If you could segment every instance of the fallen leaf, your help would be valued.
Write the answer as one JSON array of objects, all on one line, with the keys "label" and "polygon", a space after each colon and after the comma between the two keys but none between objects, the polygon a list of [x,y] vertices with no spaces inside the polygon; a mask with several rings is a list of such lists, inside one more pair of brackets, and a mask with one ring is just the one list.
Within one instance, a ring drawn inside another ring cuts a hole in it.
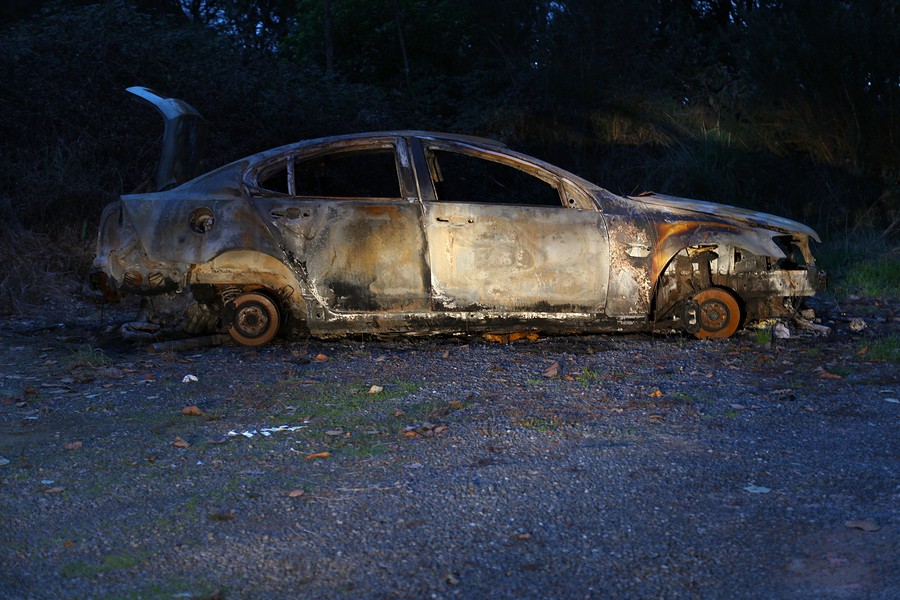
[{"label": "fallen leaf", "polygon": [[184,408],[183,407],[182,414],[186,416],[200,416],[204,413],[196,405],[192,405]]},{"label": "fallen leaf", "polygon": [[65,548],[69,548],[74,546],[74,542],[71,540],[66,540],[63,545]]},{"label": "fallen leaf", "polygon": [[324,362],[328,360],[328,357],[324,354],[320,353],[315,357],[315,361],[318,362]]},{"label": "fallen leaf", "polygon": [[518,532],[512,535],[512,538],[521,541],[531,540],[532,536],[530,533],[526,532]]},{"label": "fallen leaf", "polygon": [[64,449],[69,451],[78,449],[82,448],[83,444],[80,440],[75,442],[67,443],[64,445]]},{"label": "fallen leaf", "polygon": [[665,418],[661,415],[650,415],[649,418],[655,420],[662,420]]},{"label": "fallen leaf", "polygon": [[43,490],[48,494],[58,494],[62,492],[66,488],[59,486],[58,486]]},{"label": "fallen leaf", "polygon": [[305,460],[312,460],[330,458],[330,452],[324,451],[326,452],[321,452],[310,454],[305,457]]},{"label": "fallen leaf", "polygon": [[404,416],[406,413],[402,410],[398,408],[394,410],[393,416],[397,418]]},{"label": "fallen leaf", "polygon": [[25,388],[24,393],[27,394],[36,394],[38,393],[36,389],[33,387],[29,386]]},{"label": "fallen leaf", "polygon": [[663,396],[663,392],[661,390],[657,389],[648,395],[651,397],[661,397]]},{"label": "fallen leaf", "polygon": [[842,376],[832,373],[820,366],[815,369],[814,372],[819,374],[819,379],[834,379],[838,380],[842,379]]},{"label": "fallen leaf", "polygon": [[863,347],[856,353],[858,356],[863,356],[868,353],[869,349],[869,345],[867,345]]},{"label": "fallen leaf", "polygon": [[450,354],[450,350],[448,349],[442,354],[442,358],[446,359],[449,358]]},{"label": "fallen leaf", "polygon": [[873,532],[881,529],[880,525],[872,519],[862,519],[860,520],[850,520],[845,522],[845,526],[849,528],[859,529],[868,532]]},{"label": "fallen leaf", "polygon": [[369,388],[368,393],[371,394],[378,394],[382,392],[384,388],[381,386],[377,385],[373,385]]},{"label": "fallen leaf", "polygon": [[185,440],[179,437],[176,437],[173,442],[172,445],[179,448],[188,448],[192,445],[191,444]]},{"label": "fallen leaf", "polygon": [[297,489],[290,491],[287,495],[291,498],[295,498],[303,496],[305,493],[305,491],[301,489]]},{"label": "fallen leaf", "polygon": [[228,511],[215,511],[208,514],[208,518],[213,521],[221,521],[221,522],[234,520],[236,518],[236,514],[234,510],[230,510]]},{"label": "fallen leaf", "polygon": [[544,378],[552,378],[557,376],[559,372],[559,365],[558,361],[554,361],[543,373]]}]

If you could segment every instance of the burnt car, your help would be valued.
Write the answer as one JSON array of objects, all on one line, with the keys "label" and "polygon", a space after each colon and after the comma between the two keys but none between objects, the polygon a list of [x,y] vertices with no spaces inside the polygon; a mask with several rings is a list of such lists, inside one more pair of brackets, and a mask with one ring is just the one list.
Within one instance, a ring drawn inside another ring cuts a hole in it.
[{"label": "burnt car", "polygon": [[262,345],[284,330],[315,335],[542,332],[553,333],[682,330],[703,338],[729,337],[748,320],[792,315],[802,300],[824,287],[824,275],[816,267],[809,240],[820,240],[812,228],[784,218],[723,205],[650,193],[621,197],[564,170],[486,138],[420,131],[396,131],[345,135],[309,140],[265,151],[194,178],[206,124],[191,106],[141,87],[128,90],[163,114],[166,126],[156,192],[128,195],[104,208],[91,282],[111,299],[128,292],[161,301],[183,298],[182,306],[201,307],[211,327],[226,330],[241,344]]}]

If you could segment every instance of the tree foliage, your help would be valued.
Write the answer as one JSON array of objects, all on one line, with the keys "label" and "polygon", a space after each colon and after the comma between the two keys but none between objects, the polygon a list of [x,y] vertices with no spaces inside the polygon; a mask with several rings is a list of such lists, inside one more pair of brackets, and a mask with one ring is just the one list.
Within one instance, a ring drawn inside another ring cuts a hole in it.
[{"label": "tree foliage", "polygon": [[155,115],[126,102],[121,90],[128,85],[146,85],[190,101],[210,120],[213,129],[210,165],[309,135],[400,127],[443,129],[495,136],[567,166],[619,193],[650,188],[782,212],[834,230],[843,223],[874,222],[889,233],[897,226],[900,57],[900,10],[894,0],[361,0],[183,0],[95,3],[70,1],[10,3],[0,15],[0,109],[6,117],[0,126],[0,180],[6,192],[0,203],[29,228],[61,218],[94,218],[102,202],[135,186],[152,171],[159,130]]}]

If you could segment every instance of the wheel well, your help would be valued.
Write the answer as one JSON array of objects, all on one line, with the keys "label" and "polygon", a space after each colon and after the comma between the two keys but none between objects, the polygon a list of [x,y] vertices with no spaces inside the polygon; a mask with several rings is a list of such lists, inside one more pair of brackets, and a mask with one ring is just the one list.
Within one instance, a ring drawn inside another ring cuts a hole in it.
[{"label": "wheel well", "polygon": [[265,253],[243,250],[223,253],[210,261],[196,266],[190,274],[191,289],[198,302],[210,301],[219,303],[223,308],[240,294],[263,290],[265,294],[271,298],[287,321],[306,324],[306,303],[301,291],[300,284],[294,273],[280,260]]},{"label": "wheel well", "polygon": [[747,314],[745,301],[737,291],[728,286],[718,284],[716,268],[720,252],[726,249],[715,244],[684,247],[674,254],[661,272],[656,284],[652,310],[653,320],[657,322],[663,322],[670,319],[681,320],[684,301],[691,298],[702,290],[715,287],[726,290],[736,298],[741,312],[741,325]]}]

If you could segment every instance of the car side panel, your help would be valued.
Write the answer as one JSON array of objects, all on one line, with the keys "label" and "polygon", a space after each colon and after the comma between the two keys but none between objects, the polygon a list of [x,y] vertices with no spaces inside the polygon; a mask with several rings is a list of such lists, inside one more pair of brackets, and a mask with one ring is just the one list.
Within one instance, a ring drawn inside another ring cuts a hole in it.
[{"label": "car side panel", "polygon": [[536,311],[602,313],[606,300],[609,257],[606,227],[600,212],[557,208],[466,203],[428,203],[425,209],[427,235],[436,310]]},{"label": "car side panel", "polygon": [[298,273],[316,303],[334,312],[421,311],[430,308],[430,276],[425,255],[425,244],[421,223],[421,205],[395,200],[313,199],[269,197],[253,199],[262,215],[266,215],[288,256],[289,263]]}]

